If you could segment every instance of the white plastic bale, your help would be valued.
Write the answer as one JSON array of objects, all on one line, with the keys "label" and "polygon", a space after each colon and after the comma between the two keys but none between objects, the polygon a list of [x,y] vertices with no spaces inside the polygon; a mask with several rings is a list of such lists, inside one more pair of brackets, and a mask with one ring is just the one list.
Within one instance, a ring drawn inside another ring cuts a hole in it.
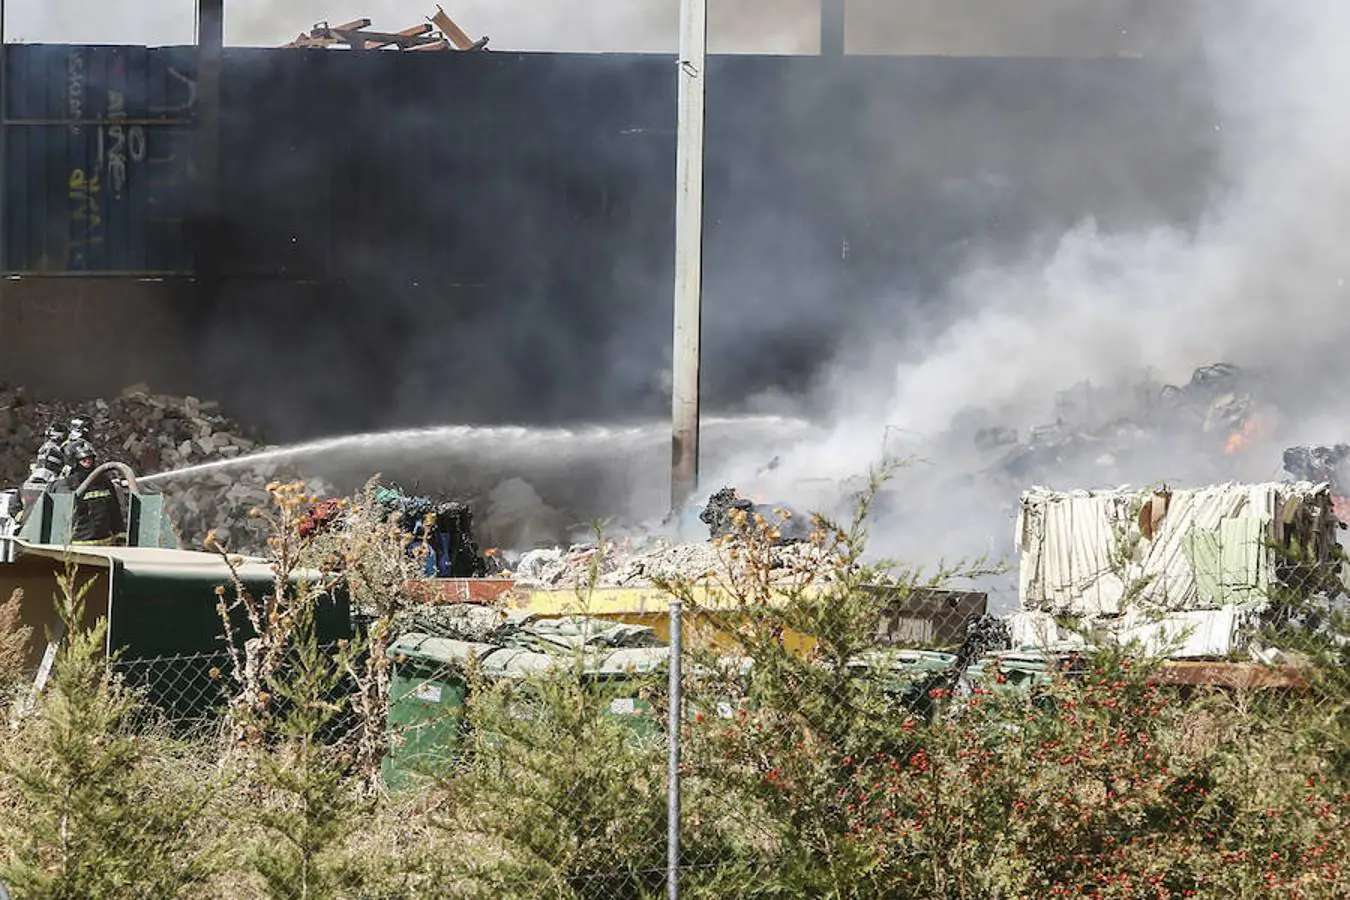
[{"label": "white plastic bale", "polygon": [[1075,631],[1061,628],[1055,618],[1048,613],[1033,611],[1022,611],[1011,614],[1008,619],[1011,636],[1011,644],[1014,649],[1059,650],[1082,649],[1088,645],[1082,635]]},{"label": "white plastic bale", "polygon": [[1134,611],[1127,613],[1113,630],[1114,639],[1120,645],[1136,644],[1146,655],[1176,659],[1194,659],[1224,657],[1240,648],[1240,626],[1244,620],[1242,612],[1234,605],[1215,610],[1178,611],[1155,619],[1147,618]]},{"label": "white plastic bale", "polygon": [[[1148,580],[1139,594],[1141,602],[1161,609],[1178,610],[1214,608],[1228,601],[1224,592],[1212,597],[1201,590],[1201,582],[1220,584],[1230,579],[1222,562],[1238,550],[1245,565],[1248,559],[1259,571],[1268,571],[1269,561],[1264,558],[1269,552],[1259,544],[1271,537],[1270,526],[1275,510],[1281,506],[1279,485],[1267,484],[1247,486],[1219,486],[1176,492],[1159,531],[1152,540],[1140,542],[1144,551],[1138,576]],[[1199,580],[1186,551],[1186,541],[1194,529],[1216,536],[1218,549],[1215,560],[1220,569]],[[1266,523],[1258,529],[1264,537],[1255,538],[1253,547],[1231,548],[1226,545],[1244,530],[1229,528],[1224,524],[1247,518],[1256,518]],[[1254,580],[1250,587],[1255,590],[1265,588]]]},{"label": "white plastic bale", "polygon": [[1023,608],[1073,614],[1113,614],[1118,611],[1125,584],[1118,569],[1116,533],[1124,524],[1121,512],[1124,505],[1117,496],[1086,492],[1064,495],[1043,491],[1034,491],[1024,495],[1020,520],[1022,527],[1019,541],[1024,550],[1020,568]]},{"label": "white plastic bale", "polygon": [[[1154,491],[1118,491],[1059,493],[1037,488],[1024,493],[1019,513],[1017,537],[1021,551],[1019,582],[1022,609],[1093,617],[1117,614],[1128,584],[1135,586],[1140,605],[1174,611],[1217,608],[1230,600],[1229,594],[1263,592],[1276,559],[1267,546],[1287,524],[1304,538],[1315,536],[1319,554],[1324,555],[1336,544],[1336,522],[1330,514],[1326,487],[1300,483],[1271,483],[1254,485],[1227,484],[1171,492],[1168,508],[1151,540],[1142,537],[1130,508],[1152,499]],[[1202,595],[1186,545],[1192,530],[1209,534],[1218,545],[1215,561],[1220,571],[1206,573],[1208,582],[1224,589]],[[1231,541],[1239,537],[1258,545],[1225,555],[1242,563],[1233,573],[1224,571],[1223,535]],[[1254,528],[1232,526],[1243,518],[1257,518],[1265,524]],[[1254,584],[1226,584],[1246,577]],[[1125,535],[1132,547],[1120,544]]]}]

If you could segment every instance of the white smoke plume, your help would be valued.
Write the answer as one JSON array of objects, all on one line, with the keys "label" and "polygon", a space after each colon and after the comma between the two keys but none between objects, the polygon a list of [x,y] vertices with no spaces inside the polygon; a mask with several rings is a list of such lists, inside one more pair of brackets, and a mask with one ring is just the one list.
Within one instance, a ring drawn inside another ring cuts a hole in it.
[{"label": "white smoke plume", "polygon": [[[1036,235],[1035,250],[1012,262],[974,262],[944,290],[945,321],[916,329],[914,339],[883,338],[870,356],[890,359],[885,378],[865,378],[854,364],[840,364],[825,390],[837,401],[831,437],[790,451],[765,489],[783,492],[822,476],[838,478],[860,471],[877,458],[886,434],[912,438],[889,446],[929,457],[929,462],[901,477],[898,507],[879,529],[885,550],[913,555],[1011,551],[1013,490],[1002,494],[960,477],[971,435],[950,432],[970,408],[988,409],[996,423],[1023,429],[1051,419],[1054,393],[1086,379],[1098,385],[1127,384],[1149,368],[1162,380],[1184,383],[1193,368],[1222,360],[1265,371],[1284,415],[1264,446],[1230,467],[1234,477],[1279,477],[1279,448],[1305,440],[1331,442],[1350,438],[1350,409],[1343,386],[1350,375],[1350,319],[1343,314],[1350,290],[1350,120],[1342,111],[1350,97],[1344,50],[1350,43],[1350,5],[1327,0],[1280,4],[1253,0],[1202,8],[1199,29],[1221,151],[1203,215],[1188,228],[1165,222],[1113,233],[1086,219],[1063,235]],[[1185,481],[1213,474],[1160,453],[1139,479]],[[912,306],[913,297],[895,297],[896,312]],[[1104,485],[1062,483],[1060,489]]]}]

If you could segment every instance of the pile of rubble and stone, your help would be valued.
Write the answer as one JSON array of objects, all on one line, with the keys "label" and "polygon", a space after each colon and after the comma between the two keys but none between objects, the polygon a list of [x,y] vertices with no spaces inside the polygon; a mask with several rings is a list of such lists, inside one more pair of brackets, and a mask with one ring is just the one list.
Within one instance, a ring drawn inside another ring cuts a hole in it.
[{"label": "pile of rubble and stone", "polygon": [[734,510],[762,516],[775,535],[765,552],[769,579],[785,579],[810,574],[815,577],[827,576],[831,567],[818,546],[808,541],[810,533],[809,519],[778,508],[753,503],[729,487],[713,493],[699,517],[709,528],[709,540],[698,542],[678,542],[662,536],[638,536],[603,542],[532,550],[520,556],[511,575],[519,584],[542,588],[629,587],[649,585],[657,581],[725,583],[748,563],[736,549],[738,528],[730,518]]},{"label": "pile of rubble and stone", "polygon": [[[141,476],[183,469],[204,463],[245,458],[265,448],[260,432],[225,415],[216,402],[152,393],[145,384],[130,386],[116,398],[76,402],[35,399],[24,388],[0,385],[0,477],[8,485],[18,485],[26,478],[45,429],[81,415],[92,422],[87,438],[99,453],[99,461],[123,461]],[[199,548],[208,531],[215,530],[224,545],[239,552],[256,553],[265,548],[266,524],[248,516],[249,509],[267,505],[266,484],[273,479],[301,480],[301,473],[269,460],[255,465],[242,464],[158,480],[147,487],[164,492],[168,512],[185,546]],[[332,487],[317,479],[304,479],[310,492],[320,496],[332,494]]]},{"label": "pile of rubble and stone", "polygon": [[609,541],[602,545],[582,544],[564,548],[537,549],[525,553],[516,564],[511,574],[518,584],[535,587],[568,589],[583,588],[592,583],[597,587],[639,586],[660,579],[696,581],[716,576],[726,566],[721,549],[711,543],[673,543],[661,538],[647,541]]},{"label": "pile of rubble and stone", "polygon": [[267,509],[271,503],[265,487],[271,481],[295,482],[304,481],[307,492],[317,498],[332,497],[335,492],[333,486],[318,477],[303,478],[297,470],[272,462],[207,470],[159,480],[152,486],[166,494],[166,508],[185,548],[204,549],[203,542],[208,533],[214,532],[220,545],[232,551],[248,555],[264,554],[272,528],[265,519],[250,517],[250,511],[255,508]]}]

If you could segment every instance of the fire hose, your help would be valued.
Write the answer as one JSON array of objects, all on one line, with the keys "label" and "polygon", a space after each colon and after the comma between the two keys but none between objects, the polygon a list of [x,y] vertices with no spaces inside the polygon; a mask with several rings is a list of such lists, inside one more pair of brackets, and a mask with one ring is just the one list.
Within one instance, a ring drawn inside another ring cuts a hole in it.
[{"label": "fire hose", "polygon": [[77,498],[82,497],[91,486],[98,476],[111,469],[116,469],[124,478],[129,489],[135,492],[140,492],[136,474],[132,468],[125,463],[117,461],[110,461],[97,466],[87,477],[74,492]]}]

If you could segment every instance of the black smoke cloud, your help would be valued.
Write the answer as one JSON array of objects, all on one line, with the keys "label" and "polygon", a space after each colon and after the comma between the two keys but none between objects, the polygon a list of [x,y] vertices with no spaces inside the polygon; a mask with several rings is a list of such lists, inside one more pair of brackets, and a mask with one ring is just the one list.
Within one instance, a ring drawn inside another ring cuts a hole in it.
[{"label": "black smoke cloud", "polygon": [[[444,422],[564,422],[659,416],[666,413],[673,241],[674,86],[669,58],[661,56],[365,54],[232,50],[226,64],[226,279],[217,307],[199,312],[209,392],[258,417],[283,441],[352,430]],[[875,357],[881,343],[935,328],[952,309],[941,288],[975,259],[1017,256],[1030,234],[1052,232],[1089,214],[1130,223],[1158,212],[1185,216],[1187,186],[1174,183],[1206,153],[1196,118],[1169,85],[1178,75],[1170,64],[1121,61],[727,57],[712,62],[708,111],[704,392],[709,411],[751,407],[767,395],[810,399],[836,362]]]}]

